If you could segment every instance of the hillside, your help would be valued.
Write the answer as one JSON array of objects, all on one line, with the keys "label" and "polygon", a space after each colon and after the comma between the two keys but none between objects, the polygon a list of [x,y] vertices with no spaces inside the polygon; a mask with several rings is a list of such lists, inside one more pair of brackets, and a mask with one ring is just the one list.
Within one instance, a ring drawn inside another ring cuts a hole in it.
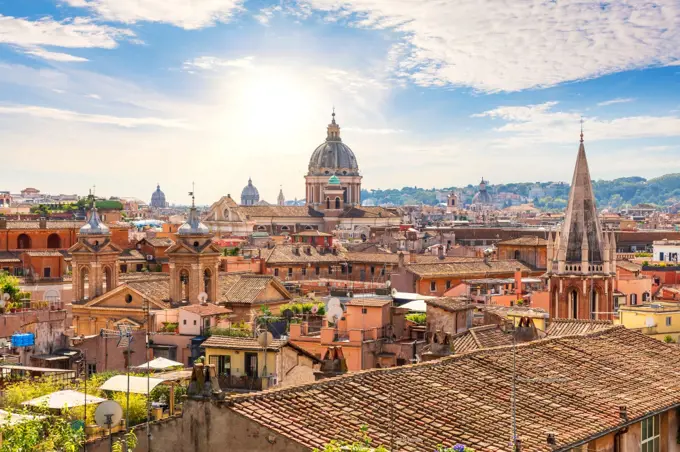
[{"label": "hillside", "polygon": [[[603,180],[593,181],[598,207],[603,208],[607,207],[616,209],[630,205],[645,203],[661,206],[667,206],[680,202],[680,173],[674,173],[647,180],[641,177],[625,177],[607,181]],[[377,204],[390,204],[395,205],[420,204],[435,205],[445,201],[447,192],[455,191],[460,195],[464,203],[469,203],[478,189],[478,186],[469,185],[464,187],[448,187],[440,189],[427,189],[415,187],[405,187],[401,189],[373,190],[362,190],[362,199]],[[488,185],[488,190],[495,195],[510,194],[522,196],[522,201],[534,202],[537,207],[549,210],[562,209],[566,206],[570,185],[563,182],[529,182],[492,185]],[[507,206],[510,200],[504,202]]]}]

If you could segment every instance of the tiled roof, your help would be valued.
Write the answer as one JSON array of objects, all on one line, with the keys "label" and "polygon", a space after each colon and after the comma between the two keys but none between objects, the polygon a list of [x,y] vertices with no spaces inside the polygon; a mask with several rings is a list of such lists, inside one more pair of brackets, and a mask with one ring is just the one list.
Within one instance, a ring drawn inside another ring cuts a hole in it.
[{"label": "tiled roof", "polygon": [[538,318],[548,318],[548,312],[543,309],[539,308],[520,306],[487,305],[480,305],[479,308],[484,311],[502,316],[514,315],[515,316],[519,315],[527,317]]},{"label": "tiled roof", "polygon": [[158,302],[169,299],[169,279],[165,278],[153,278],[153,279],[133,281],[126,282],[128,286],[144,294],[145,296]]},{"label": "tiled roof", "polygon": [[353,207],[344,211],[340,216],[342,218],[387,218],[396,217],[396,215],[388,210],[382,207],[363,207]]},{"label": "tiled roof", "polygon": [[21,259],[15,254],[11,252],[4,251],[0,251],[0,263],[20,263]]},{"label": "tiled roof", "polygon": [[140,253],[139,251],[132,249],[126,249],[120,254],[119,259],[122,260],[145,260],[145,256]]},{"label": "tiled roof", "polygon": [[605,320],[590,320],[568,319],[551,319],[547,326],[546,333],[550,336],[563,336],[572,335],[587,334],[611,328],[613,326],[612,322]]},{"label": "tiled roof", "polygon": [[[320,253],[314,246],[302,244],[298,247],[295,245],[285,244],[287,245],[276,245],[271,251],[266,261],[269,264],[300,263],[312,263],[316,262],[325,263],[338,263],[346,261],[341,255],[335,255],[330,252]],[[295,254],[294,249],[295,247],[299,248],[299,254]],[[263,257],[265,252],[267,250],[263,250]],[[309,255],[307,252],[309,249]]]},{"label": "tiled roof", "polygon": [[146,242],[155,247],[169,247],[175,244],[175,243],[172,239],[165,237],[154,237],[152,238],[145,238]]},{"label": "tiled roof", "polygon": [[[40,220],[31,220],[27,221],[17,220],[7,220],[7,229],[40,229]],[[85,223],[77,221],[46,221],[46,228],[55,230],[64,229],[78,229]]]},{"label": "tiled roof", "polygon": [[322,213],[310,208],[306,206],[287,206],[270,205],[266,206],[240,206],[241,211],[250,218],[265,217],[323,217]]},{"label": "tiled roof", "polygon": [[[615,327],[608,330],[588,335],[545,339],[512,347],[503,347],[471,352],[421,364],[358,372],[309,384],[229,398],[227,402],[230,409],[306,447],[321,447],[333,439],[353,441],[362,425],[366,425],[373,445],[390,445],[393,440],[401,452],[430,451],[442,444],[449,447],[459,442],[483,452],[507,451],[511,420],[511,398],[514,366],[517,400],[516,421],[518,438],[522,441],[523,450],[538,452],[568,449],[590,438],[623,426],[619,413],[620,406],[625,405],[631,424],[654,412],[669,409],[680,403],[680,387],[677,383],[677,370],[680,366],[680,349],[623,327]],[[557,446],[547,445],[545,432],[554,432]]]},{"label": "tiled roof", "polygon": [[487,262],[479,261],[455,262],[443,262],[428,264],[411,264],[406,267],[409,271],[421,277],[452,277],[484,274],[489,276],[501,274],[514,274],[515,269],[519,268],[524,272],[529,272],[532,270],[522,263],[516,260],[492,260]]},{"label": "tiled roof", "polygon": [[[218,348],[244,350],[263,350],[263,346],[259,345],[256,338],[231,337],[225,336],[219,336],[213,335],[200,345],[205,348]],[[276,351],[286,344],[287,341],[278,339],[274,339],[270,345],[269,343],[266,350]]]},{"label": "tiled roof", "polygon": [[213,304],[208,303],[203,305],[194,305],[184,306],[179,309],[202,316],[210,316],[214,315],[227,314],[233,312],[232,310]]},{"label": "tiled roof", "polygon": [[346,303],[346,306],[352,306],[375,307],[382,307],[392,303],[392,300],[382,299],[369,299],[355,298]]},{"label": "tiled roof", "polygon": [[334,235],[332,234],[326,233],[316,230],[307,230],[292,235],[294,236],[311,237],[331,237]]},{"label": "tiled roof", "polygon": [[517,238],[507,240],[499,242],[497,245],[504,245],[527,246],[547,246],[547,240],[539,237],[529,236],[525,236]]},{"label": "tiled roof", "polygon": [[638,272],[642,270],[642,266],[639,264],[630,261],[626,261],[625,260],[621,261],[617,261],[617,267],[619,267],[628,271],[633,272]]},{"label": "tiled roof", "polygon": [[454,312],[462,310],[473,309],[474,305],[470,304],[470,300],[464,297],[439,297],[441,298],[436,298],[425,300],[426,304],[452,312]]},{"label": "tiled roof", "polygon": [[271,284],[275,285],[280,292],[282,292],[281,299],[290,299],[292,298],[285,288],[275,276],[263,275],[239,274],[220,274],[219,279],[219,293],[220,301],[235,303],[251,303],[255,302],[258,295],[264,291]]},{"label": "tiled roof", "polygon": [[[397,264],[399,260],[399,253],[373,252],[354,252],[347,252],[343,254],[346,260],[350,262],[375,263],[380,263]],[[478,258],[445,256],[441,260],[437,255],[427,254],[415,254],[416,263],[421,264],[445,263],[448,262],[452,263],[469,262],[483,262],[483,259]],[[411,257],[408,253],[404,255],[404,262],[408,264]]]},{"label": "tiled roof", "polygon": [[23,251],[22,254],[25,254],[31,257],[63,257],[63,255],[60,251],[56,250],[29,250],[27,251]]}]

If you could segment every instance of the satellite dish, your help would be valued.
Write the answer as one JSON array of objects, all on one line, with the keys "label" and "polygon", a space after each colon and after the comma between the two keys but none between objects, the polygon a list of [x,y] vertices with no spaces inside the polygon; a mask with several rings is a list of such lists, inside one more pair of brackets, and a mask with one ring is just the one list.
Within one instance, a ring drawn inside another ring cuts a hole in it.
[{"label": "satellite dish", "polygon": [[12,296],[8,293],[3,293],[2,298],[3,301],[9,301],[11,297]]},{"label": "satellite dish", "polygon": [[330,298],[327,303],[327,308],[329,308],[329,309],[335,306],[340,307],[341,307],[341,303],[339,299],[334,297],[332,298]]},{"label": "satellite dish", "polygon": [[650,328],[656,326],[656,325],[655,321],[653,317],[646,317],[645,321],[646,325],[646,327]]},{"label": "satellite dish", "polygon": [[338,319],[342,318],[343,312],[341,306],[330,305],[330,302],[329,305],[327,309],[326,318],[329,322],[336,323]]},{"label": "satellite dish", "polygon": [[120,423],[123,415],[123,410],[120,404],[112,400],[108,400],[101,403],[97,408],[94,415],[96,424],[103,428],[109,428]]},{"label": "satellite dish", "polygon": [[391,296],[394,297],[396,296],[398,292],[396,288],[392,288],[391,291]]},{"label": "satellite dish", "polygon": [[199,303],[204,303],[206,302],[208,298],[208,294],[206,292],[203,292],[199,293],[197,298],[198,298]]},{"label": "satellite dish", "polygon": [[273,336],[272,335],[269,331],[266,331],[258,335],[257,340],[258,344],[263,347],[265,347],[272,344],[273,340]]},{"label": "satellite dish", "polygon": [[392,281],[388,280],[386,282],[386,287],[389,288],[391,287],[391,282]]},{"label": "satellite dish", "polygon": [[294,315],[293,311],[289,309],[285,309],[282,313],[282,315],[285,319],[289,321],[292,319]]}]

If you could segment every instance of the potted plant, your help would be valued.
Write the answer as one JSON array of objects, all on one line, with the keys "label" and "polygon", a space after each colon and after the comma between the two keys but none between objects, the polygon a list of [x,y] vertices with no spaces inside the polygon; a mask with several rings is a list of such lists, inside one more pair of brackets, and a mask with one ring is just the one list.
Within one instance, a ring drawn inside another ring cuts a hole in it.
[{"label": "potted plant", "polygon": [[7,303],[7,308],[9,309],[11,313],[16,313],[16,307],[14,303],[10,302]]}]

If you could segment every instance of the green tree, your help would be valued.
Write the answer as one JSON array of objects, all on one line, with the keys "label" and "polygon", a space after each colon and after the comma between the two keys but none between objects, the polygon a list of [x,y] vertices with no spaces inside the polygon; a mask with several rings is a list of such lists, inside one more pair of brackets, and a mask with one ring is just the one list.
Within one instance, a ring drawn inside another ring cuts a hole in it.
[{"label": "green tree", "polygon": [[36,206],[32,206],[30,209],[30,212],[35,214],[39,214],[43,216],[49,216],[51,212],[51,210],[48,206],[43,204],[40,204]]},{"label": "green tree", "polygon": [[19,280],[17,277],[9,275],[9,273],[5,272],[0,272],[0,296],[5,293],[9,294],[12,300],[16,300],[17,296],[20,292],[19,284]]}]

